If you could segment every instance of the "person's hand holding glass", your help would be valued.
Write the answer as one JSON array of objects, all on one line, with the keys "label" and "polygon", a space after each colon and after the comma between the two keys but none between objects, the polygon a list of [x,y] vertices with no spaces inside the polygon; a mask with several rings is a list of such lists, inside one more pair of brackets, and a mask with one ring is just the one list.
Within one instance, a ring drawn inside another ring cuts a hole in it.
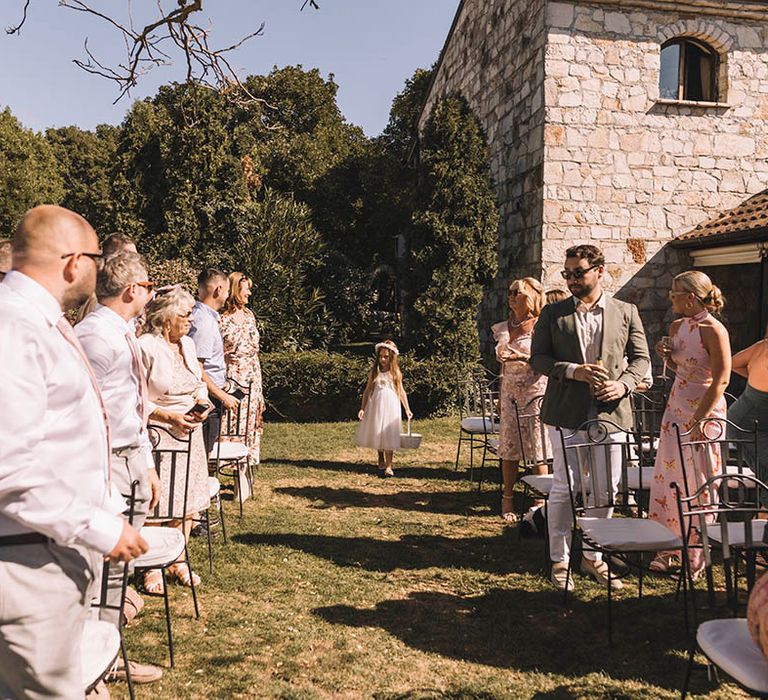
[{"label": "person's hand holding glass", "polygon": [[661,377],[665,380],[669,378],[667,374],[667,370],[671,362],[671,356],[673,349],[672,343],[673,341],[672,337],[664,335],[656,345],[656,352],[663,360],[663,368]]}]

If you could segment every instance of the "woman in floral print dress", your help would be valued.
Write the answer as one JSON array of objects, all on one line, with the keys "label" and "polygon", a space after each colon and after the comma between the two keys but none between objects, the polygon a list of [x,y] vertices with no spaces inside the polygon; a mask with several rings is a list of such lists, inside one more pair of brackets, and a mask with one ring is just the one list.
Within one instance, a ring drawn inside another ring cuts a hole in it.
[{"label": "woman in floral print dress", "polygon": [[[674,424],[678,425],[682,433],[704,417],[725,418],[727,410],[724,394],[731,370],[731,356],[728,331],[711,313],[718,313],[724,304],[721,292],[703,272],[689,271],[675,277],[670,295],[673,311],[683,317],[672,323],[669,333],[671,344],[657,344],[657,351],[676,373],[663,418],[650,495],[650,518],[658,521],[677,534],[681,531],[674,491],[669,486],[674,482],[682,486],[684,482]],[[708,478],[722,472],[722,463],[719,445],[714,444],[702,448],[684,449],[685,475],[689,492],[693,492]],[[651,569],[658,572],[669,571],[675,552],[659,552],[651,564]],[[704,565],[702,549],[692,549],[691,564],[694,571],[699,571]],[[697,428],[685,441],[705,439]],[[709,494],[702,495],[703,502],[708,502]]]},{"label": "woman in floral print dress", "polygon": [[260,338],[254,314],[247,306],[252,287],[251,280],[241,272],[234,272],[229,275],[230,287],[230,295],[221,313],[220,326],[223,342],[228,377],[245,386],[251,383],[250,398],[250,412],[246,418],[246,411],[241,411],[239,432],[245,432],[245,421],[248,420],[247,443],[251,460],[258,465],[260,458],[260,440],[262,432],[262,420],[265,407],[263,392],[261,368],[259,358],[259,344]]}]

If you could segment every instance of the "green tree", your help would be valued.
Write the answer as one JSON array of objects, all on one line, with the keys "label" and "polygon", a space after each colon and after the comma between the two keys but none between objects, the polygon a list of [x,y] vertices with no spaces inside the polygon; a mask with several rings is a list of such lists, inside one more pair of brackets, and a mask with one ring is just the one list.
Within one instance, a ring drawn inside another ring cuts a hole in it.
[{"label": "green tree", "polygon": [[113,230],[115,201],[112,195],[111,175],[116,151],[119,128],[109,125],[98,125],[95,131],[82,130],[74,126],[46,130],[46,139],[53,150],[64,185],[64,193],[61,204],[85,217],[103,237]]},{"label": "green tree", "polygon": [[53,150],[43,137],[23,127],[8,108],[0,112],[0,237],[10,236],[26,210],[39,204],[59,204],[64,196],[63,182],[58,170]]},{"label": "green tree", "polygon": [[414,348],[423,357],[444,357],[453,363],[466,364],[474,362],[479,356],[479,339],[476,322],[477,310],[483,295],[483,288],[496,273],[496,245],[498,225],[498,213],[488,160],[487,145],[480,124],[463,98],[452,96],[437,101],[424,127],[420,151],[420,176],[417,190],[411,235],[410,277],[412,284]]}]

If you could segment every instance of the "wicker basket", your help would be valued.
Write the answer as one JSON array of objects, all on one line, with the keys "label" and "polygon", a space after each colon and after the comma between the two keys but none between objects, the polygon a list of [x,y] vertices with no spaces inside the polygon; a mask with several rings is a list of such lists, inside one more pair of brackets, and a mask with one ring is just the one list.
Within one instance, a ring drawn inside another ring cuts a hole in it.
[{"label": "wicker basket", "polygon": [[411,433],[411,422],[408,418],[407,429],[407,433],[400,433],[400,449],[416,449],[420,446],[422,439],[422,434]]}]

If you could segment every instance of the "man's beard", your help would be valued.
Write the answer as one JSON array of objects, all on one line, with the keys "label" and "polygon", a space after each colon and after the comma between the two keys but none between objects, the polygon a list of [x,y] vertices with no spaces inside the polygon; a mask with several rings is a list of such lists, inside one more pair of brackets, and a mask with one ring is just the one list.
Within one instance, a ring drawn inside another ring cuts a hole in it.
[{"label": "man's beard", "polygon": [[594,291],[596,285],[589,286],[581,285],[580,287],[574,288],[570,288],[571,293],[577,298],[582,299],[590,294]]}]

